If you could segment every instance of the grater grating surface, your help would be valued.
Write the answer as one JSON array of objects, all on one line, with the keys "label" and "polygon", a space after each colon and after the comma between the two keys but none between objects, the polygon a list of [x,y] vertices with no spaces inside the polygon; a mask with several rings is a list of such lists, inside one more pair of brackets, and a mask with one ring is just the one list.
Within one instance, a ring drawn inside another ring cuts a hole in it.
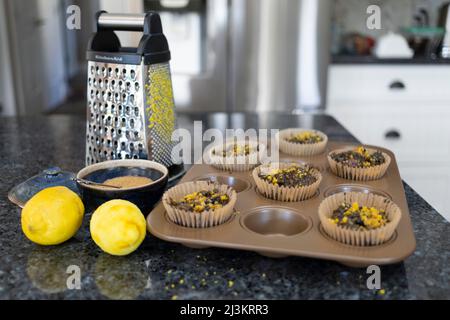
[{"label": "grater grating surface", "polygon": [[88,101],[86,159],[87,165],[107,160],[147,158],[144,115],[144,96],[142,82],[142,66],[101,63],[91,61],[87,64],[89,69],[88,82]]},{"label": "grater grating surface", "polygon": [[145,86],[146,99],[145,103],[146,107],[145,111],[147,132],[149,137],[148,144],[148,154],[150,158],[167,166],[172,165],[171,152],[174,144],[171,139],[173,131],[176,125],[175,121],[173,93],[169,63],[153,64],[147,67],[147,80]]},{"label": "grater grating surface", "polygon": [[89,69],[88,84],[88,110],[86,155],[86,164],[92,164],[107,160],[122,159],[150,159],[168,166],[172,165],[171,153],[173,145],[171,138],[172,133],[175,128],[174,104],[169,64],[165,63],[149,65],[125,65],[101,63],[90,61],[88,65]]}]

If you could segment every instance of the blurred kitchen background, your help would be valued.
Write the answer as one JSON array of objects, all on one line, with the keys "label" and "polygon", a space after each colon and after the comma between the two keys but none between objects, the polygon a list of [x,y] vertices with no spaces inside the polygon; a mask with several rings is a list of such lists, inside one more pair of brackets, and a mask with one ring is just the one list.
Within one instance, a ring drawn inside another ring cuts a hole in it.
[{"label": "blurred kitchen background", "polygon": [[[164,29],[171,48],[174,94],[178,110],[191,111],[322,112],[333,115],[362,142],[387,147],[396,153],[403,178],[450,221],[450,16],[447,0],[130,0],[0,0],[0,115],[66,114],[85,115],[86,67],[85,52],[88,39],[95,27],[93,16],[98,9],[114,13],[135,13],[152,10],[160,12]],[[67,9],[71,4],[81,7],[81,30],[66,29]],[[137,44],[140,34],[120,32],[122,45],[132,46]]]}]

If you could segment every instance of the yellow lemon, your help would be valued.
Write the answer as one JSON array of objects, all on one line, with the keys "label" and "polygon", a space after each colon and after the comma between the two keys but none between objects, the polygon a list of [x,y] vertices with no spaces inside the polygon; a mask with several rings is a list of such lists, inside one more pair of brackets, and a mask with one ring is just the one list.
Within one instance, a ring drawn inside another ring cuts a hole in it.
[{"label": "yellow lemon", "polygon": [[96,244],[104,251],[112,255],[123,256],[135,251],[143,241],[146,235],[146,221],[139,208],[131,202],[123,200],[111,200],[98,207],[92,216],[90,223],[90,228],[91,236]]},{"label": "yellow lemon", "polygon": [[22,229],[27,238],[38,244],[45,245],[54,245],[59,244],[71,238],[78,230],[81,225],[84,214],[84,206],[78,195],[66,187],[58,186],[45,189],[39,192],[30,199],[23,208],[21,216],[21,221]]}]

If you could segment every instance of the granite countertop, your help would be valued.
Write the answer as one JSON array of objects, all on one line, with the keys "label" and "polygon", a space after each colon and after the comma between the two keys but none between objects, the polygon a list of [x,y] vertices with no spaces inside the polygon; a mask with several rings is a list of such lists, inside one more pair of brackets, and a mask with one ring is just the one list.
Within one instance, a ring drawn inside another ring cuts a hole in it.
[{"label": "granite countertop", "polygon": [[[33,244],[23,236],[20,225],[20,209],[7,200],[7,192],[15,185],[51,166],[58,166],[71,171],[78,171],[84,164],[84,146],[85,118],[73,116],[51,116],[45,117],[0,118],[0,218],[0,299],[117,299],[136,298],[169,299],[175,296],[179,299],[279,299],[450,299],[450,225],[409,186],[405,184],[405,188],[417,242],[416,252],[402,263],[381,267],[381,284],[384,291],[370,290],[366,287],[367,275],[365,269],[353,269],[334,262],[295,257],[280,259],[271,259],[249,252],[213,248],[200,250],[190,249],[178,244],[165,242],[149,235],[137,252],[125,257],[114,257],[104,253],[90,239],[88,228],[90,214],[86,214],[83,225],[75,237],[61,245],[53,247],[43,247]],[[277,114],[218,114],[192,113],[179,115],[179,125],[192,130],[192,120],[203,120],[203,130],[210,127],[227,128],[284,128],[292,126],[314,127],[327,133],[332,140],[356,141],[343,127],[332,118],[324,115],[306,116],[297,116]],[[67,290],[67,269],[71,265],[79,266],[81,271],[81,290]]]}]

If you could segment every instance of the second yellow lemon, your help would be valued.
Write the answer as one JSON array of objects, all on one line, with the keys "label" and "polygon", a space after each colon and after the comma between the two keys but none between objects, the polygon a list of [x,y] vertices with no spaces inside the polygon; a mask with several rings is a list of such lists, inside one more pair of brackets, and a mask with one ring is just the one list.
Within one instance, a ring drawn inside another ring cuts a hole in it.
[{"label": "second yellow lemon", "polygon": [[136,250],[145,238],[146,234],[146,222],[144,217],[138,207],[129,201],[121,200],[111,200],[101,205],[93,214],[90,223],[90,229],[91,235],[95,243],[104,251],[112,255],[116,255],[121,256],[126,255]]}]

